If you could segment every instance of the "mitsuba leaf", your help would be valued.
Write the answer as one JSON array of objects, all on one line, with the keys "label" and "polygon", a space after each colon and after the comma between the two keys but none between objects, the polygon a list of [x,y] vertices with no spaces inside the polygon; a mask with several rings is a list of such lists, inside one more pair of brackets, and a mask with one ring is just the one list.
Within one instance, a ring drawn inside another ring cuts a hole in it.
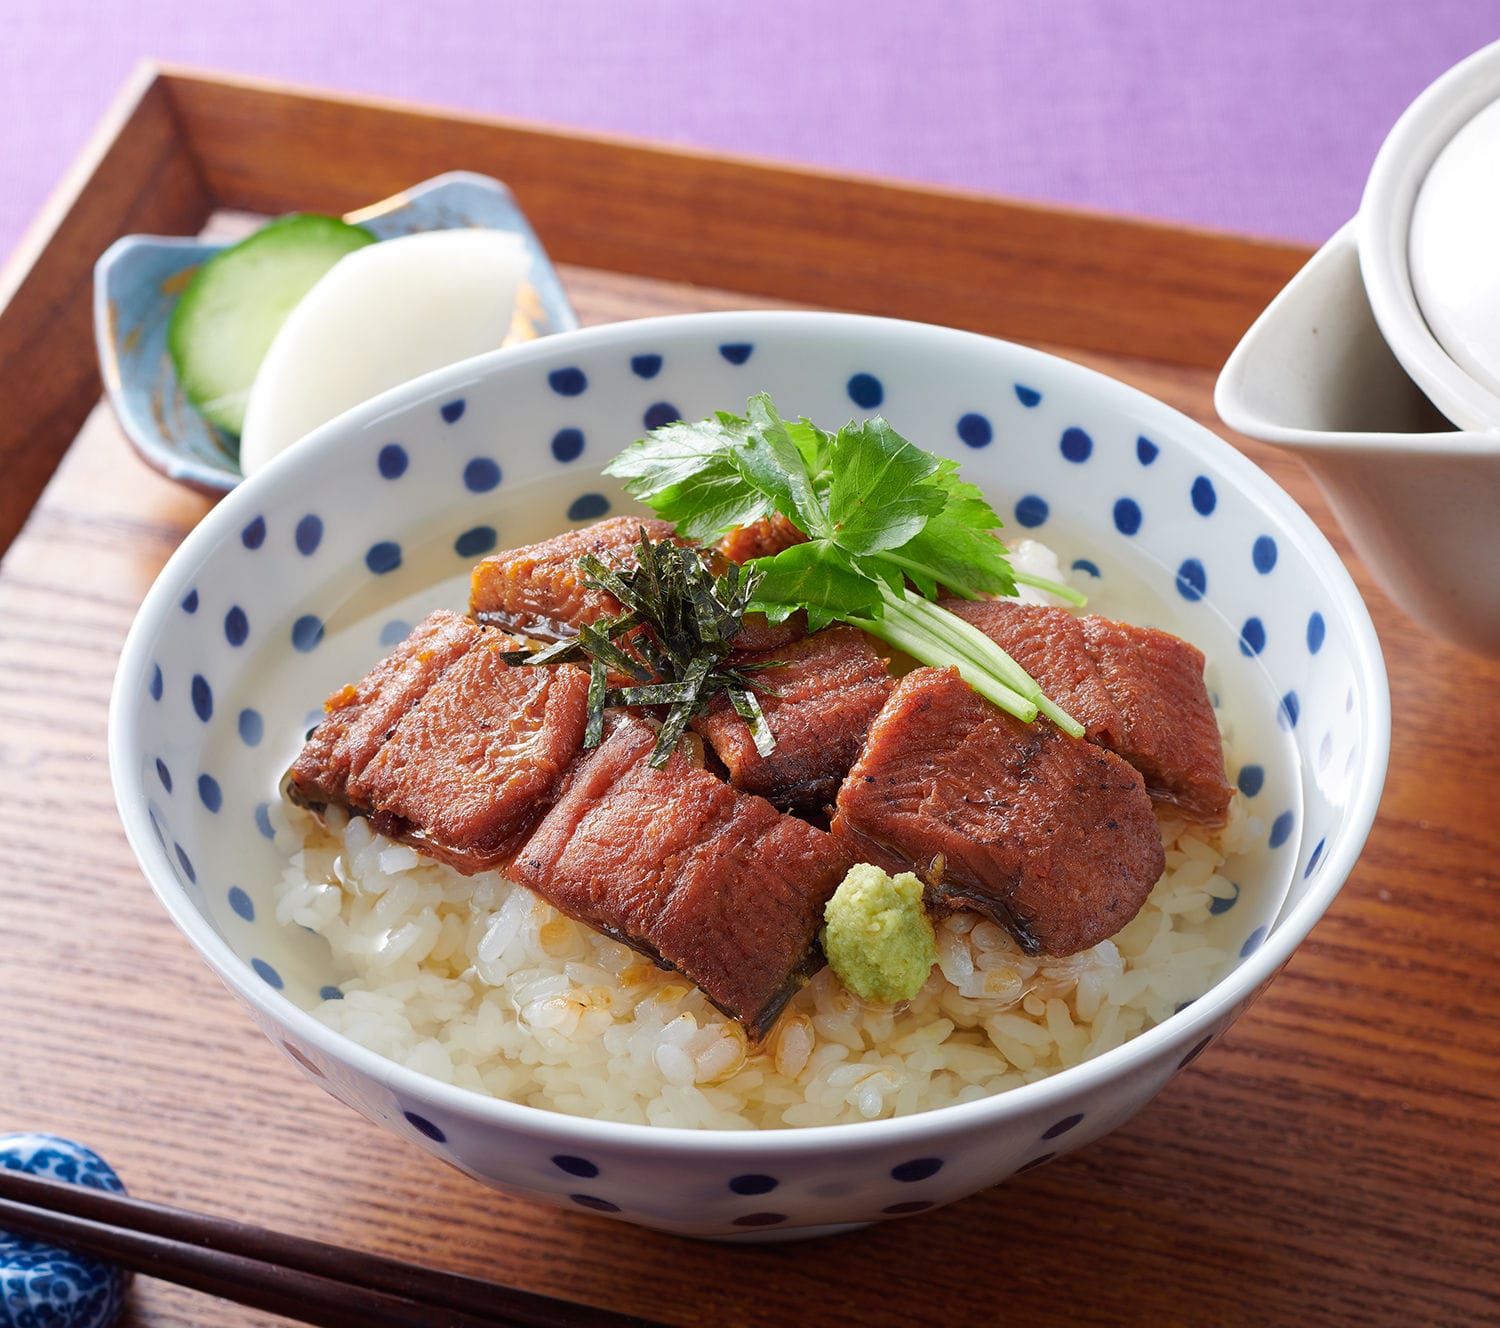
[{"label": "mitsuba leaf", "polygon": [[826,489],[830,450],[835,436],[823,430],[804,417],[796,422],[786,422],[785,426],[789,436],[797,447],[809,474],[813,477],[815,488],[820,481]]},{"label": "mitsuba leaf", "polygon": [[[809,472],[800,446],[765,393],[751,398],[747,405],[748,430],[744,443],[733,451],[733,458],[743,477],[770,500],[773,507],[814,538],[826,537],[829,519],[817,499],[813,477]],[[798,438],[806,444],[817,445],[800,427]]]},{"label": "mitsuba leaf", "polygon": [[925,482],[939,471],[938,459],[910,444],[881,417],[841,428],[833,443],[829,457],[831,476],[827,499],[832,537],[841,548],[857,556],[899,547],[917,535],[931,516],[941,510],[948,498],[942,488]]},{"label": "mitsuba leaf", "polygon": [[957,463],[944,460],[930,483],[945,494],[945,503],[910,541],[890,551],[890,565],[900,566],[925,598],[935,598],[940,588],[967,598],[985,594],[1008,596],[1015,594],[1015,582],[1005,547],[994,533],[1002,521],[977,487],[956,478]]},{"label": "mitsuba leaf", "polygon": [[747,480],[733,458],[748,437],[749,422],[738,416],[722,412],[694,424],[678,421],[658,428],[617,455],[605,468],[605,473],[622,479],[628,492],[663,518],[673,522],[686,538],[706,540],[736,526],[759,519],[771,510],[769,498]]},{"label": "mitsuba leaf", "polygon": [[828,541],[819,540],[793,546],[769,558],[754,559],[749,565],[760,577],[750,609],[763,612],[773,621],[782,621],[799,607],[808,610],[809,631],[816,631],[828,623],[847,616],[872,617],[881,613],[882,601],[879,584],[856,568],[846,554]]}]

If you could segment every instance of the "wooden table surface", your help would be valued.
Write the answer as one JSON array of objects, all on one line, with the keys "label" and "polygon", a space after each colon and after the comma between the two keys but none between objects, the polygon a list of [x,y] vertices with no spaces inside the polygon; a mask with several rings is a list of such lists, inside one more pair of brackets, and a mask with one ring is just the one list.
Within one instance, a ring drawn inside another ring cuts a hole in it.
[{"label": "wooden table surface", "polygon": [[[897,1324],[1500,1324],[1500,814],[1493,735],[1500,727],[1500,669],[1422,635],[1352,562],[1386,651],[1396,705],[1389,785],[1368,848],[1338,900],[1265,997],[1133,1122],[1052,1165],[934,1214],[810,1243],[735,1248],[691,1241],[495,1195],[365,1122],[298,1075],[258,1033],[157,906],[128,849],[114,809],[105,760],[105,711],[115,660],[132,615],[158,569],[209,504],[149,472],[126,448],[106,407],[95,410],[0,567],[0,1054],[0,1129],[45,1129],[86,1141],[111,1159],[135,1193],[684,1325]],[[698,288],[565,267],[564,279],[586,323],[654,312],[770,303]],[[280,1322],[147,1279],[137,1279],[126,1322],[139,1328]],[[1211,424],[1212,371],[1074,354]],[[1348,547],[1301,465],[1269,449],[1234,439],[1305,505],[1348,557]]]}]

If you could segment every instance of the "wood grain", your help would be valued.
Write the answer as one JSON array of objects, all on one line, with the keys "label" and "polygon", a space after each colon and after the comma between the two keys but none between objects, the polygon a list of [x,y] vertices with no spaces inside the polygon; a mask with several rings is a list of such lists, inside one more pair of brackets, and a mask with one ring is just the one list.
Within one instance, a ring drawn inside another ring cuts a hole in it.
[{"label": "wood grain", "polygon": [[306,206],[344,212],[457,165],[506,180],[558,261],[672,281],[730,287],[743,293],[935,322],[979,332],[1216,368],[1259,312],[1302,263],[1302,248],[946,191],[701,154],[619,139],[559,133],[517,122],[442,113],[371,99],[335,98],[277,84],[232,80],[168,68],[164,83],[211,192],[224,205],[274,213],[293,197]]},{"label": "wood grain", "polygon": [[[134,866],[113,806],[105,760],[105,715],[114,662],[132,614],[162,564],[208,504],[160,479],[130,455],[106,410],[94,410],[0,568],[0,929],[0,1129],[43,1128],[92,1142],[142,1195],[688,1326],[979,1324],[1088,1325],[1383,1325],[1500,1323],[1500,867],[1493,733],[1500,727],[1500,663],[1467,657],[1426,636],[1393,608],[1353,560],[1386,650],[1397,707],[1389,784],[1368,848],[1333,908],[1259,1003],[1137,1119],[1075,1155],[937,1213],[807,1245],[734,1247],[687,1241],[492,1194],[358,1118],[300,1077],[254,1027],[165,917]],[[563,278],[586,321],[765,302],[738,292],[664,283],[625,270],[567,266]],[[1054,349],[1124,378],[1212,425],[1210,371],[1099,354],[1053,336]],[[140,1278],[125,1322],[134,1328],[265,1327],[278,1321]],[[221,144],[207,191],[234,203],[273,193],[277,168],[263,141],[241,161]],[[1302,503],[1351,558],[1317,488],[1293,459],[1234,439]],[[320,140],[310,152],[360,202],[387,186],[343,177],[334,149]],[[28,386],[4,363],[0,394],[8,408]],[[71,344],[57,322],[41,338],[56,353]]]},{"label": "wood grain", "polygon": [[0,274],[0,380],[5,386],[5,409],[0,415],[0,551],[9,543],[99,393],[99,376],[93,351],[92,272],[94,260],[119,236],[133,232],[194,233],[211,210],[194,161],[176,123],[167,92],[153,70],[143,66],[127,84],[66,178],[62,181]]}]

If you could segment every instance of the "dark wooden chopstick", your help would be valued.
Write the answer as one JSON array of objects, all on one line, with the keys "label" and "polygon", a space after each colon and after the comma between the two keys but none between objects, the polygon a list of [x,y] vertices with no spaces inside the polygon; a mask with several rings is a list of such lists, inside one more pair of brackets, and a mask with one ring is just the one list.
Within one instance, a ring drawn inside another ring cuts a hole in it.
[{"label": "dark wooden chopstick", "polygon": [[324,1328],[627,1328],[657,1328],[645,1320],[463,1276],[83,1186],[41,1178],[0,1168],[0,1229],[53,1241],[100,1256],[145,1274]]}]

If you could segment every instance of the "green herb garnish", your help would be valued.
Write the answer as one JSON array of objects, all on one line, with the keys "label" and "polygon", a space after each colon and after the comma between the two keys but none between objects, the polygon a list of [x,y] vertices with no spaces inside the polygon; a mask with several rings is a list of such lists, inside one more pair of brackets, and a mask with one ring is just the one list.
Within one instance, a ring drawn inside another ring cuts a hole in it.
[{"label": "green herb garnish", "polygon": [[[643,529],[635,547],[636,567],[611,567],[591,553],[578,560],[585,585],[612,594],[626,612],[579,628],[579,636],[536,651],[506,652],[503,657],[510,664],[539,665],[588,660],[591,674],[585,746],[596,747],[602,736],[604,707],[612,705],[669,707],[649,762],[654,768],[664,766],[688,725],[721,691],[749,727],[757,749],[764,757],[774,748],[774,740],[754,692],[750,674],[757,666],[722,668],[761,579],[758,570],[733,564],[716,577],[696,550],[668,540],[653,542]],[[610,671],[633,680],[633,685],[610,687]]]},{"label": "green herb garnish", "polygon": [[1018,581],[1045,589],[1081,604],[1082,596],[1054,582],[1015,573],[995,530],[1003,524],[977,487],[957,478],[957,464],[914,447],[879,417],[829,433],[805,420],[785,422],[765,393],[751,398],[744,417],[722,412],[700,422],[668,424],[634,443],[606,466],[605,472],[624,480],[628,491],[691,539],[706,541],[738,526],[779,512],[808,536],[808,541],[746,565],[759,577],[748,606],[777,622],[804,608],[812,632],[837,619],[856,625],[927,664],[954,667],[972,688],[1026,722],[1042,713],[1075,737],[1084,729],[1046,696],[1011,657],[976,628],[931,602],[940,589],[963,598],[1014,594]]}]

